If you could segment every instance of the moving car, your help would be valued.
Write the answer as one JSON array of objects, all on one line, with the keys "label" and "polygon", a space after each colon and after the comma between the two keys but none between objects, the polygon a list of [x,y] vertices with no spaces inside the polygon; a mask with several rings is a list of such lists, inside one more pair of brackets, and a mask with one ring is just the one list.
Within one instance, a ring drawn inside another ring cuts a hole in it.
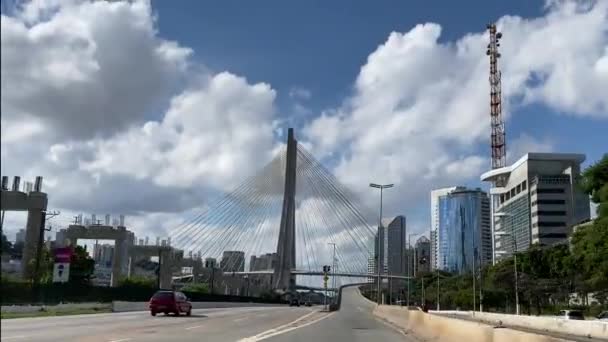
[{"label": "moving car", "polygon": [[298,299],[296,298],[291,298],[289,302],[289,306],[298,306],[299,308],[300,304],[300,303]]},{"label": "moving car", "polygon": [[560,310],[556,315],[558,318],[570,320],[583,320],[585,319],[582,311],[578,310]]},{"label": "moving car", "polygon": [[311,307],[312,305],[313,304],[309,301],[306,301],[305,304],[306,307]]},{"label": "moving car", "polygon": [[158,313],[162,312],[166,315],[173,312],[177,316],[184,312],[187,316],[191,316],[192,306],[187,297],[182,292],[167,290],[160,290],[155,293],[150,300],[149,305],[150,313],[153,317]]},{"label": "moving car", "polygon": [[600,313],[596,318],[601,321],[605,321],[608,322],[608,311],[604,311]]}]

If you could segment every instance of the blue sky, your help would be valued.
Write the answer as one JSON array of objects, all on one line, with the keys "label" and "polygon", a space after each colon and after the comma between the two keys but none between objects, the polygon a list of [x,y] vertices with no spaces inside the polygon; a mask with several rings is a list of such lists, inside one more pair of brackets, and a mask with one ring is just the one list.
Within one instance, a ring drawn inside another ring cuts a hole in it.
[{"label": "blue sky", "polygon": [[[35,1],[10,9],[17,1],[2,1],[2,175],[44,176],[51,207],[62,210],[62,225],[78,213],[127,214],[129,223],[139,235],[165,235],[185,217],[196,214],[219,194],[229,190],[270,160],[283,141],[278,133],[293,125],[299,140],[372,209],[377,205],[377,194],[366,188],[369,182],[390,182],[398,185],[386,195],[386,215],[406,214],[413,231],[429,230],[429,190],[458,184],[480,186],[479,175],[489,166],[489,106],[485,24],[495,20],[504,34],[501,62],[508,150],[514,160],[529,151],[585,152],[587,165],[608,151],[605,135],[608,127],[608,10],[605,2],[583,4],[570,1],[300,1],[182,1],[89,2],[75,1]],[[23,223],[17,218],[10,224],[16,228]]]},{"label": "blue sky", "polygon": [[471,32],[484,31],[486,23],[507,14],[529,17],[540,15],[544,6],[542,1],[469,1],[465,2],[427,1],[319,1],[288,2],[282,1],[247,2],[230,0],[221,2],[187,1],[178,6],[166,1],[153,1],[153,7],[159,18],[158,26],[162,37],[177,40],[195,50],[195,58],[215,71],[227,70],[247,77],[250,82],[268,82],[278,89],[281,105],[288,101],[289,88],[294,87],[303,87],[310,90],[314,96],[308,104],[315,111],[338,105],[350,91],[354,79],[370,52],[385,41],[391,31],[405,32],[420,23],[433,22],[441,24],[444,29],[441,40],[451,41]]}]

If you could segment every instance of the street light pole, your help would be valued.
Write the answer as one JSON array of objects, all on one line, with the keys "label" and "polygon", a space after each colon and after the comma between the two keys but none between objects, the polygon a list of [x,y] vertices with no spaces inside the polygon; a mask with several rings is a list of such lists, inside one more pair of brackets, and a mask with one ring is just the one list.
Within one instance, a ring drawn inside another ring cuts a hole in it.
[{"label": "street light pole", "polygon": [[517,245],[515,236],[513,215],[509,213],[498,213],[494,216],[503,218],[506,217],[510,217],[511,221],[511,228],[510,226],[511,233],[503,233],[500,235],[506,236],[510,236],[512,240],[513,246],[514,273],[515,287],[515,297],[516,311],[516,315],[520,315],[519,293],[518,288],[518,281],[517,258]]},{"label": "street light pole", "polygon": [[[412,267],[411,268],[412,263],[410,260],[410,255],[412,251],[411,248],[411,237],[413,236],[420,235],[417,233],[412,233],[408,235],[407,248],[408,248],[407,257],[407,268],[408,272],[407,287],[407,298],[406,300],[408,308],[410,304],[410,287],[411,277],[413,276]],[[414,259],[414,263],[415,265],[415,261]],[[414,258],[415,260],[415,255]]]},{"label": "street light pole", "polygon": [[[328,243],[328,245],[333,245],[333,249],[332,266],[332,272],[331,270],[332,276],[332,288],[335,289],[336,287],[336,281],[335,277],[336,269],[336,244],[334,243]],[[336,297],[337,296],[334,296],[334,300]]]},{"label": "street light pole", "polygon": [[377,304],[380,304],[381,282],[380,251],[380,232],[382,228],[382,218],[383,212],[382,214],[383,206],[383,189],[393,188],[394,184],[380,184],[370,183],[369,186],[373,188],[377,188],[380,189],[380,206],[379,223],[377,235],[377,249],[378,253],[376,262],[377,274]]}]

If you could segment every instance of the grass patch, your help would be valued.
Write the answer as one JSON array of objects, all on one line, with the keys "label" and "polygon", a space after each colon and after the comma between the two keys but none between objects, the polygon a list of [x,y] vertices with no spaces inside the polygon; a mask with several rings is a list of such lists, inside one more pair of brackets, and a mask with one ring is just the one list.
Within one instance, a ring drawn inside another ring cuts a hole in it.
[{"label": "grass patch", "polygon": [[106,307],[98,308],[85,308],[63,309],[59,309],[47,308],[39,311],[31,312],[1,312],[0,319],[24,318],[31,317],[38,317],[59,316],[74,315],[85,314],[108,313],[112,312],[110,306]]}]

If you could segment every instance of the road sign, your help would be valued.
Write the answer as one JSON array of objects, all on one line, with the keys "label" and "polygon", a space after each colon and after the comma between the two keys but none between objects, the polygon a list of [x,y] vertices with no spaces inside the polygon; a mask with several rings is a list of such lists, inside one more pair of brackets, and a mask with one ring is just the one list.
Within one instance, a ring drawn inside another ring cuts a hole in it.
[{"label": "road sign", "polygon": [[54,249],[54,255],[55,263],[68,263],[70,262],[73,251],[71,247],[61,247],[63,248],[58,248]]},{"label": "road sign", "polygon": [[62,263],[58,262],[54,264],[53,275],[53,282],[58,282],[63,283],[68,282],[69,278],[69,275],[70,263]]}]

